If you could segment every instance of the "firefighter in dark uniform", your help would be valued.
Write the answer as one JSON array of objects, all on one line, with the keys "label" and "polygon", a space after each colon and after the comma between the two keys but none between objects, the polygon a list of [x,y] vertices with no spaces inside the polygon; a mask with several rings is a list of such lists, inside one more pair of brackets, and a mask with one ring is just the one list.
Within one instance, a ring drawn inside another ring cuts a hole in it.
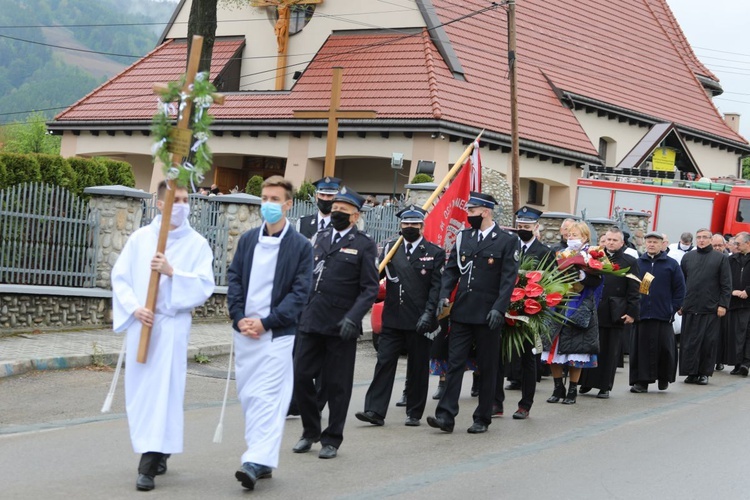
[{"label": "firefighter in dark uniform", "polygon": [[[303,436],[293,448],[294,453],[308,452],[314,442],[321,441],[320,458],[335,458],[343,438],[343,431],[351,395],[358,337],[362,334],[362,320],[375,301],[379,286],[378,272],[376,264],[377,250],[375,243],[369,236],[357,229],[356,225],[364,199],[352,190],[343,187],[333,200],[331,216],[331,227],[320,232],[312,239],[314,259],[313,290],[298,327],[297,348],[294,371],[294,393],[303,423]],[[316,401],[316,392],[313,380],[319,373],[323,379],[328,397],[329,413],[328,427],[321,431],[321,417]]]},{"label": "firefighter in dark uniform", "polygon": [[438,313],[448,306],[450,296],[457,282],[458,288],[450,314],[449,363],[445,391],[437,406],[435,417],[427,416],[428,425],[451,433],[459,410],[458,403],[466,361],[473,344],[476,344],[478,370],[481,372],[478,405],[473,415],[473,424],[467,431],[473,434],[486,432],[491,420],[500,351],[500,338],[505,315],[517,275],[520,255],[519,240],[517,236],[499,228],[491,218],[496,202],[491,195],[472,192],[467,205],[470,228],[460,232],[443,273]]},{"label": "firefighter in dark uniform", "polygon": [[[532,406],[538,378],[537,373],[541,355],[541,351],[534,354],[534,344],[527,342],[523,347],[523,351],[520,356],[514,350],[510,360],[504,360],[504,370],[498,370],[495,405],[493,409],[493,416],[501,414],[504,399],[503,382],[503,374],[507,376],[510,383],[506,389],[522,390],[522,397],[518,404],[518,409],[513,415],[514,419],[526,419]],[[538,221],[543,212],[528,206],[524,206],[516,212],[516,224],[518,237],[521,241],[521,261],[533,260],[531,269],[544,269],[555,261],[555,256],[551,249],[536,239],[535,232],[538,228]]]},{"label": "firefighter in dark uniform", "polygon": [[330,226],[331,222],[331,213],[334,196],[338,193],[341,181],[340,179],[333,177],[326,177],[313,182],[316,187],[316,197],[318,210],[317,214],[302,217],[298,220],[296,230],[309,239],[310,239],[318,232]]},{"label": "firefighter in dark uniform", "polygon": [[[386,276],[386,293],[382,319],[383,328],[380,338],[377,361],[372,381],[365,397],[365,411],[356,413],[357,419],[376,425],[383,425],[393,388],[399,356],[405,347],[407,357],[406,426],[419,426],[426,405],[429,383],[429,363],[431,336],[438,328],[436,312],[441,283],[442,269],[445,262],[445,251],[422,237],[426,212],[422,209],[412,205],[398,213],[403,241],[381,276]],[[396,239],[386,245],[381,256],[381,261],[395,243]]]}]

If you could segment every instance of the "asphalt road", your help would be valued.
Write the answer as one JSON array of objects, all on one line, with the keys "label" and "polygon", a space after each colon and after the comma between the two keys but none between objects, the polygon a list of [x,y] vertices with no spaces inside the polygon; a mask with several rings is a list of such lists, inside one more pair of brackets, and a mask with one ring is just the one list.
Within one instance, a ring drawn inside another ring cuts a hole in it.
[{"label": "asphalt road", "polygon": [[[495,419],[487,435],[469,435],[464,430],[470,426],[475,400],[469,397],[470,375],[466,375],[461,407],[454,434],[446,434],[424,425],[415,429],[403,426],[404,410],[392,406],[384,427],[373,427],[356,420],[353,415],[362,407],[375,360],[371,345],[359,345],[354,391],[344,441],[337,459],[325,461],[317,458],[318,444],[307,454],[292,454],[291,448],[301,434],[300,419],[287,419],[280,464],[272,480],[261,480],[253,493],[245,492],[233,477],[244,447],[242,417],[232,382],[222,444],[211,442],[218,422],[227,358],[214,358],[209,365],[190,364],[187,384],[185,453],[171,458],[169,474],[157,478],[157,490],[147,494],[134,490],[138,457],[130,448],[121,382],[111,414],[98,413],[111,381],[112,372],[81,369],[62,372],[39,372],[0,381],[0,495],[3,499],[40,498],[130,498],[149,494],[165,498],[246,498],[251,494],[270,498],[526,498],[627,499],[647,496],[664,499],[746,498],[745,478],[750,437],[747,428],[750,387],[748,379],[728,375],[728,371],[716,373],[707,387],[674,383],[667,391],[636,395],[628,393],[626,372],[619,369],[616,389],[608,401],[581,395],[574,407],[544,402],[553,387],[549,378],[540,384],[535,405],[527,421],[513,421],[510,417],[520,393],[508,392],[505,417]],[[402,358],[394,391],[394,403],[402,388],[406,363]],[[433,412],[436,403],[429,399],[427,412]],[[433,377],[431,391],[438,382]]]}]

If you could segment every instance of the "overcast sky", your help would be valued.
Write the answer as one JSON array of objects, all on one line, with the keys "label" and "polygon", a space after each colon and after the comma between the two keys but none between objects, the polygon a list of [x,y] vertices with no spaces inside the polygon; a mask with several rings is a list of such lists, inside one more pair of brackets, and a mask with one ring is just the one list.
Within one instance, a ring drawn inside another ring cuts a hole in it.
[{"label": "overcast sky", "polygon": [[724,94],[713,99],[715,104],[721,113],[736,112],[741,114],[740,125],[740,133],[750,141],[750,38],[745,34],[750,17],[750,2],[743,0],[667,0],[694,51],[703,64],[719,78]]}]

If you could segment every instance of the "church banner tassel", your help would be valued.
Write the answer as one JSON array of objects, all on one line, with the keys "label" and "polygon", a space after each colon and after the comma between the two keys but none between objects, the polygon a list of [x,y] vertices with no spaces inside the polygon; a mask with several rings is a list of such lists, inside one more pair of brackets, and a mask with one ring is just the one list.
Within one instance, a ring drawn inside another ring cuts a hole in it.
[{"label": "church banner tassel", "polygon": [[123,341],[112,382],[104,403],[101,409],[101,413],[106,413],[110,412],[115,392],[118,382],[122,365],[123,364],[127,340],[127,333],[123,337]]},{"label": "church banner tassel", "polygon": [[223,424],[228,396],[232,367],[232,362],[234,342],[234,338],[233,336],[230,345],[230,350],[228,364],[227,376],[223,401],[219,422],[215,431],[213,442],[218,444],[222,442],[223,434]]}]

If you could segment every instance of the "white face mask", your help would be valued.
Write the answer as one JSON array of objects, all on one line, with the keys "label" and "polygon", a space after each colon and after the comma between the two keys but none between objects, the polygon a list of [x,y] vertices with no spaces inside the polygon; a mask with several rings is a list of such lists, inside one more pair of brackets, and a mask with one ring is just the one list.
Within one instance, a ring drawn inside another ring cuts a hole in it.
[{"label": "white face mask", "polygon": [[171,225],[178,227],[182,226],[188,217],[190,212],[190,208],[189,204],[185,203],[175,203],[172,208],[171,221]]},{"label": "white face mask", "polygon": [[567,243],[568,248],[575,251],[580,250],[583,245],[583,244],[582,240],[578,239],[569,239],[568,238]]}]

